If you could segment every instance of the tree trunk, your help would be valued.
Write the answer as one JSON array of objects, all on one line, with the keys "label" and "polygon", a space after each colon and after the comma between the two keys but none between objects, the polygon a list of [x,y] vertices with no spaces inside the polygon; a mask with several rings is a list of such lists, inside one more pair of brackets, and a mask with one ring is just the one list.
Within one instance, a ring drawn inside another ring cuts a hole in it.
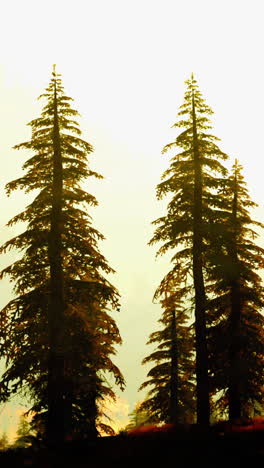
[{"label": "tree trunk", "polygon": [[209,391],[208,372],[208,360],[205,311],[206,301],[203,273],[202,248],[202,242],[203,238],[202,229],[202,167],[199,152],[196,123],[195,104],[193,95],[192,102],[193,132],[194,177],[194,201],[193,224],[193,277],[195,293],[195,324],[196,346],[196,360],[197,400],[197,424],[208,425],[210,418]]},{"label": "tree trunk", "polygon": [[49,246],[50,280],[50,299],[48,313],[49,343],[48,376],[48,408],[47,437],[49,445],[56,445],[65,441],[65,431],[64,390],[64,354],[63,350],[64,340],[64,314],[65,308],[63,278],[62,255],[62,229],[63,225],[62,216],[62,198],[63,182],[62,163],[57,105],[56,74],[54,73],[55,80],[54,85],[54,118],[53,141],[53,170],[52,193],[51,225],[50,229]]},{"label": "tree trunk", "polygon": [[229,253],[232,259],[234,270],[233,269],[234,278],[231,285],[231,302],[230,325],[229,329],[230,337],[229,360],[229,367],[230,371],[229,380],[229,388],[228,392],[229,400],[229,419],[241,418],[241,400],[239,384],[240,376],[240,331],[241,309],[238,262],[237,247],[237,188],[236,173],[235,175],[235,182],[233,203],[232,212],[232,220],[234,232],[232,232],[232,241],[231,239],[232,246]]},{"label": "tree trunk", "polygon": [[178,360],[177,341],[176,318],[175,314],[175,310],[173,308],[172,312],[171,331],[171,364],[170,387],[170,406],[169,421],[172,425],[178,423],[179,412],[178,391]]},{"label": "tree trunk", "polygon": [[229,359],[230,363],[229,388],[228,392],[229,398],[229,420],[240,418],[241,416],[241,401],[239,384],[240,376],[240,307],[240,299],[239,286],[235,280],[231,288],[231,303],[230,326],[230,338]]}]

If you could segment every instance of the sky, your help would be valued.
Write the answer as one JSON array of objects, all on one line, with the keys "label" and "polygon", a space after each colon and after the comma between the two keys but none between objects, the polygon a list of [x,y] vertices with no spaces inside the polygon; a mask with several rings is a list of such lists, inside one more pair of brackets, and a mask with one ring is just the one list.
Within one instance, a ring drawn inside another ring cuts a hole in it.
[{"label": "sky", "polygon": [[[2,168],[0,176],[0,244],[22,230],[21,226],[8,228],[4,225],[14,215],[23,210],[29,200],[21,191],[6,198],[4,187],[6,183],[22,175],[22,163],[28,157],[25,152],[12,150],[13,146],[30,138],[30,128],[26,124],[40,114],[42,103],[37,99],[49,82],[53,64],[57,63],[57,72],[61,73],[66,94],[74,99],[74,106],[81,113],[80,123],[84,138],[95,147],[90,157],[90,166],[104,176],[104,180],[88,181],[84,188],[98,198],[99,206],[91,210],[94,226],[102,232],[107,239],[100,244],[100,249],[116,272],[110,279],[119,290],[122,304],[120,313],[114,315],[123,340],[115,359],[127,381],[127,389],[122,393],[118,391],[118,409],[124,424],[125,416],[145,395],[137,389],[146,378],[147,368],[140,365],[141,361],[151,350],[146,344],[149,334],[157,329],[161,308],[151,301],[159,282],[170,268],[169,257],[155,259],[156,248],[147,245],[154,232],[151,222],[165,212],[166,204],[155,199],[155,188],[169,163],[169,156],[160,154],[163,146],[175,139],[176,131],[171,129],[183,100],[184,82],[193,72],[207,103],[214,110],[213,133],[221,139],[220,147],[230,155],[230,164],[236,157],[244,167],[244,172],[252,197],[259,205],[253,215],[264,223],[263,187],[263,123],[262,112],[264,101],[262,68],[263,60],[262,1],[191,0],[184,2],[177,0],[100,0],[50,1],[12,0],[1,6],[0,98],[1,146]],[[12,287],[6,279],[0,283],[0,307],[5,305],[12,296]],[[14,252],[0,258],[0,268],[17,259],[18,253]],[[7,430],[13,430],[14,416],[10,424],[1,416]],[[259,244],[264,246],[264,238],[260,237]],[[16,401],[12,404],[16,411]]]}]

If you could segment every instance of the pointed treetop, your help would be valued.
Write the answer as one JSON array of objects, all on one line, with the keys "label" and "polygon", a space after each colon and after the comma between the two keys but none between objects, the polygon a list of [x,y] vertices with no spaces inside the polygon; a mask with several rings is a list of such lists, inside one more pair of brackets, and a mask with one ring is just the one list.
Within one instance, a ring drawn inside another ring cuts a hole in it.
[{"label": "pointed treetop", "polygon": [[232,167],[233,172],[236,174],[240,173],[243,169],[243,166],[240,164],[238,159],[236,158]]},{"label": "pointed treetop", "polygon": [[56,83],[60,83],[61,85],[61,74],[58,74],[56,71],[56,64],[53,64],[52,76],[53,78],[51,79],[56,81]]}]

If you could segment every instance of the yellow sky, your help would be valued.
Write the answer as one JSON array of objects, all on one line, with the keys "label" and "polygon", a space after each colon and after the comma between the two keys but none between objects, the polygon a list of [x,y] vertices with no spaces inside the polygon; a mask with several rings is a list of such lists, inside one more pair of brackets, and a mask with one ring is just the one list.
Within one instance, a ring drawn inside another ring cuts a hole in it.
[{"label": "yellow sky", "polygon": [[[0,242],[9,238],[17,231],[3,227],[9,218],[23,208],[28,200],[21,194],[6,198],[3,188],[6,183],[21,174],[21,164],[26,155],[12,150],[12,146],[30,138],[30,129],[25,124],[38,115],[41,105],[36,99],[48,83],[53,62],[62,75],[66,93],[75,99],[75,106],[83,116],[80,122],[86,139],[94,145],[95,151],[91,158],[91,167],[105,175],[105,181],[89,181],[87,189],[97,196],[100,206],[93,210],[94,224],[107,238],[100,248],[117,272],[113,281],[120,290],[122,297],[122,309],[117,319],[124,342],[116,359],[127,380],[127,389],[123,395],[132,408],[136,401],[143,398],[136,390],[146,377],[146,370],[140,366],[141,359],[150,351],[144,346],[150,332],[155,331],[159,308],[151,303],[154,290],[169,267],[166,259],[154,260],[155,249],[146,246],[153,232],[150,222],[162,214],[163,205],[155,200],[155,188],[163,171],[168,164],[168,158],[160,155],[162,147],[174,138],[175,132],[169,128],[175,122],[178,106],[182,103],[185,81],[193,70],[208,104],[214,109],[214,134],[222,139],[221,148],[244,165],[246,178],[253,197],[260,205],[256,215],[260,221],[264,221],[263,197],[263,86],[262,81],[263,33],[261,1],[213,0],[208,1],[128,0],[22,1],[11,1],[1,6],[0,105],[2,168],[0,178],[1,207],[0,214]],[[4,305],[10,297],[10,288],[5,280],[0,286],[0,305]],[[1,266],[14,257],[0,259]]]}]

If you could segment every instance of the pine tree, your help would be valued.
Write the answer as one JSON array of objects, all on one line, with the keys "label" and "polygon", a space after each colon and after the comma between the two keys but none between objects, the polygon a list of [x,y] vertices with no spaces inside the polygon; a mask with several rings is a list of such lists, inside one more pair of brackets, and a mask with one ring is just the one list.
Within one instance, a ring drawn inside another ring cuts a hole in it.
[{"label": "pine tree", "polygon": [[127,431],[143,426],[147,425],[149,422],[149,413],[142,409],[142,402],[137,402],[134,409],[133,410],[129,415],[130,418],[128,423],[124,430]]},{"label": "pine tree", "polygon": [[156,350],[143,360],[142,364],[155,363],[147,375],[148,379],[140,387],[141,390],[150,386],[152,387],[140,408],[148,412],[150,422],[181,423],[185,423],[190,421],[190,415],[194,413],[194,387],[193,376],[194,372],[193,353],[193,341],[190,327],[187,323],[189,316],[183,304],[182,299],[187,291],[183,288],[179,290],[175,285],[175,278],[169,274],[165,278],[156,292],[155,299],[160,298],[160,302],[163,308],[163,314],[159,321],[162,325],[162,329],[151,334],[148,344],[157,344]]},{"label": "pine tree", "polygon": [[[64,388],[65,390],[65,359],[64,352],[65,330],[65,310],[66,306],[64,294],[64,280],[62,260],[62,233],[64,226],[62,215],[63,191],[63,178],[61,138],[58,116],[58,94],[60,91],[60,84],[57,79],[54,65],[53,77],[50,88],[47,91],[48,105],[45,113],[45,117],[52,118],[52,133],[51,137],[52,149],[52,179],[50,229],[48,243],[48,257],[50,273],[50,285],[48,311],[49,348],[48,367],[48,408],[47,435],[49,441],[64,441],[66,432],[65,416],[66,414]],[[36,129],[38,133],[37,139],[39,144],[45,144],[47,136],[50,140],[50,127],[43,127],[43,124],[37,124]],[[65,103],[65,99],[60,101],[64,108]]]},{"label": "pine tree", "polygon": [[65,438],[66,433],[71,434],[77,426],[94,427],[98,418],[98,400],[106,395],[113,397],[114,393],[105,383],[104,373],[111,373],[119,386],[123,387],[124,380],[119,370],[112,362],[111,355],[115,353],[115,345],[122,343],[118,329],[109,313],[111,309],[119,310],[118,292],[107,280],[104,275],[113,271],[98,249],[98,240],[105,238],[91,225],[91,217],[87,211],[88,207],[97,205],[96,199],[82,189],[81,182],[89,177],[102,178],[87,166],[87,155],[93,150],[92,146],[81,138],[81,132],[75,118],[79,113],[70,106],[71,98],[66,96],[60,78],[54,71],[49,86],[41,97],[47,100],[40,117],[30,122],[32,133],[31,140],[16,146],[33,152],[32,156],[24,164],[25,175],[7,184],[7,194],[19,188],[27,192],[38,191],[36,197],[24,211],[9,221],[8,226],[21,222],[27,222],[27,229],[3,245],[0,252],[18,248],[22,253],[22,257],[2,271],[2,276],[7,275],[15,282],[14,292],[16,296],[1,312],[1,354],[6,358],[6,370],[2,378],[2,401],[18,390],[29,393],[33,402],[32,410],[44,418],[49,440],[58,441]]},{"label": "pine tree", "polygon": [[193,76],[187,81],[187,90],[179,114],[180,120],[172,126],[184,129],[173,142],[164,147],[163,153],[175,147],[182,148],[181,152],[172,157],[170,167],[163,175],[164,181],[157,186],[157,198],[161,199],[171,193],[172,197],[167,210],[167,214],[153,222],[157,227],[153,238],[150,243],[165,242],[157,253],[162,254],[173,248],[174,254],[172,261],[177,269],[179,264],[186,281],[188,275],[194,290],[195,331],[197,398],[197,423],[208,425],[210,411],[209,402],[208,359],[206,333],[206,300],[205,281],[206,251],[210,236],[210,228],[214,216],[213,212],[221,203],[216,193],[221,178],[226,172],[219,160],[228,158],[214,142],[219,139],[208,133],[211,128],[209,117],[213,111],[206,105],[198,88],[196,81]]},{"label": "pine tree", "polygon": [[215,282],[212,292],[215,296],[210,303],[211,326],[209,328],[210,365],[212,377],[212,392],[220,392],[217,404],[222,412],[227,408],[231,421],[244,415],[250,416],[258,406],[262,408],[264,400],[264,378],[263,374],[264,356],[264,320],[261,310],[264,304],[264,291],[259,271],[264,265],[263,257],[264,249],[256,245],[254,241],[257,236],[253,226],[264,227],[258,222],[253,220],[250,216],[249,210],[257,205],[250,199],[244,179],[241,173],[242,169],[237,160],[233,166],[231,175],[224,183],[219,193],[220,197],[224,197],[226,210],[222,210],[219,224],[215,226],[218,233],[218,243],[214,247],[212,262],[213,267],[211,273]]},{"label": "pine tree", "polygon": [[31,439],[32,438],[33,439],[34,437],[32,433],[30,424],[28,420],[26,419],[25,415],[21,415],[19,421],[17,430],[16,435],[17,436],[13,445],[13,447],[17,448],[18,447],[26,447],[30,445]]},{"label": "pine tree", "polygon": [[9,445],[8,438],[6,432],[3,432],[0,438],[0,451],[2,451],[7,450]]}]

